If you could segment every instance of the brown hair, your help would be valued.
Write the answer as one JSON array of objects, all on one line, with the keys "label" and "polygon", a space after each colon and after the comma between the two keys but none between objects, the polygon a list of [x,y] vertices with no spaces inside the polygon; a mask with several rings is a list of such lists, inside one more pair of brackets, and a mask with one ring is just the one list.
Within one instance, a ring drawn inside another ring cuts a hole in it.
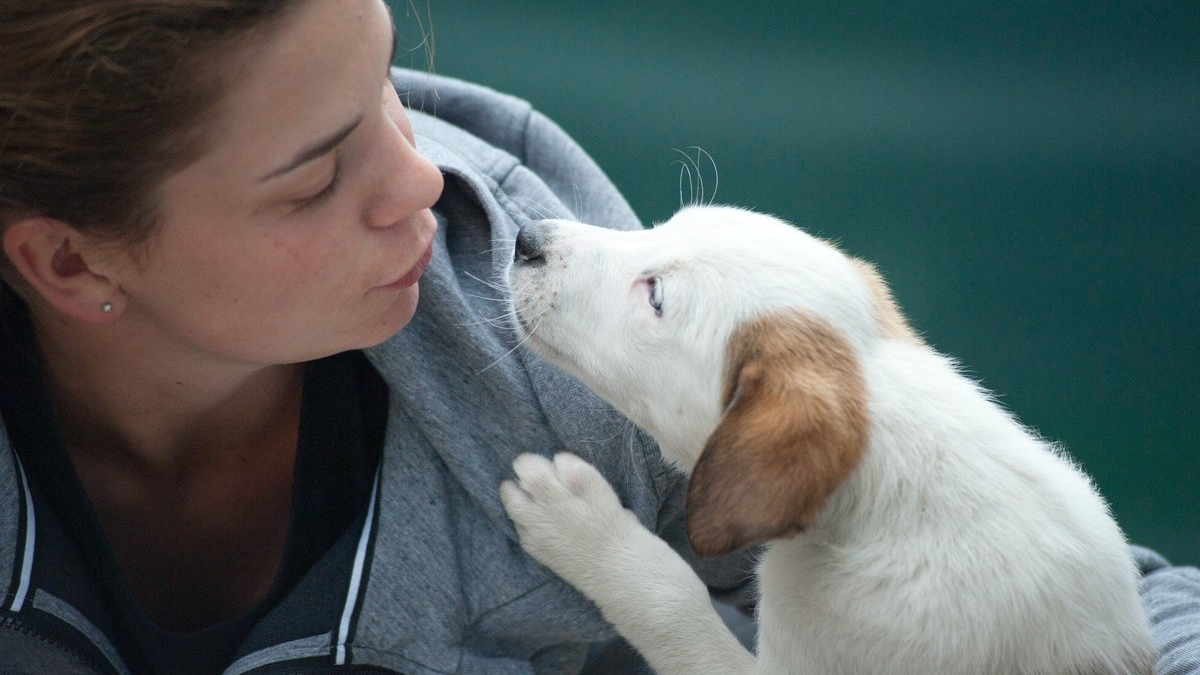
[{"label": "brown hair", "polygon": [[[155,190],[162,180],[197,158],[205,146],[203,131],[230,72],[228,55],[298,0],[5,0],[0,8],[0,233],[17,218],[38,214],[61,220],[82,231],[131,244],[148,239],[155,222]],[[0,269],[11,281],[11,263],[0,254]]]}]

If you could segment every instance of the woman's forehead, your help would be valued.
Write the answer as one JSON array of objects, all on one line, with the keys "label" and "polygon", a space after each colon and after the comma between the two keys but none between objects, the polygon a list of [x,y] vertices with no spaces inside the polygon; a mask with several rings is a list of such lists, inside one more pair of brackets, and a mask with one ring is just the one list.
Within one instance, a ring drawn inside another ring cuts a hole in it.
[{"label": "woman's forehead", "polygon": [[240,164],[262,176],[317,140],[333,134],[364,114],[365,107],[377,97],[392,48],[392,28],[386,7],[378,0],[311,0],[285,17],[259,40],[237,56],[228,90],[222,95],[211,124],[209,148],[215,159],[241,157]]}]

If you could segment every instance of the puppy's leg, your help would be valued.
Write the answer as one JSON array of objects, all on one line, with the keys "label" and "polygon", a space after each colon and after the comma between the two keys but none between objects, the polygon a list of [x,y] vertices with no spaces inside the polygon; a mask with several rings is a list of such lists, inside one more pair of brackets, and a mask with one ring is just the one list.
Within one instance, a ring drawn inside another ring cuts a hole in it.
[{"label": "puppy's leg", "polygon": [[594,467],[573,455],[563,453],[550,460],[533,454],[520,455],[513,465],[518,480],[503,482],[500,496],[526,551],[593,601],[616,630],[637,649],[659,675],[745,675],[755,672],[754,657],[742,647],[713,609],[707,589],[687,563],[663,541],[640,524],[633,513],[623,508],[611,486]]}]

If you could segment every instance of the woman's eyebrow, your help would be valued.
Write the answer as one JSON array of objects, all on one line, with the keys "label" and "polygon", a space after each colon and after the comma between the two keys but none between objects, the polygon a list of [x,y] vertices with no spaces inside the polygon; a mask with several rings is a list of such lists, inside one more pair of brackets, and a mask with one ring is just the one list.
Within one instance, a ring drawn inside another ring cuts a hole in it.
[{"label": "woman's eyebrow", "polygon": [[294,158],[260,178],[258,182],[263,182],[287,173],[302,165],[326,154],[332,150],[349,136],[362,121],[364,117],[361,113],[352,121],[323,139],[317,141],[301,150]]}]

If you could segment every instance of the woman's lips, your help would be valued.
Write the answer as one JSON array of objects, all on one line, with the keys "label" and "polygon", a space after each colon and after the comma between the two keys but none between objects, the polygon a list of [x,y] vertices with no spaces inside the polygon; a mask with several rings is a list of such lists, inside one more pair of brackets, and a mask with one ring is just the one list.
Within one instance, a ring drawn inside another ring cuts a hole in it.
[{"label": "woman's lips", "polygon": [[386,289],[401,289],[409,287],[417,283],[431,259],[433,251],[432,242],[430,245],[410,270],[397,280],[382,287]]}]

